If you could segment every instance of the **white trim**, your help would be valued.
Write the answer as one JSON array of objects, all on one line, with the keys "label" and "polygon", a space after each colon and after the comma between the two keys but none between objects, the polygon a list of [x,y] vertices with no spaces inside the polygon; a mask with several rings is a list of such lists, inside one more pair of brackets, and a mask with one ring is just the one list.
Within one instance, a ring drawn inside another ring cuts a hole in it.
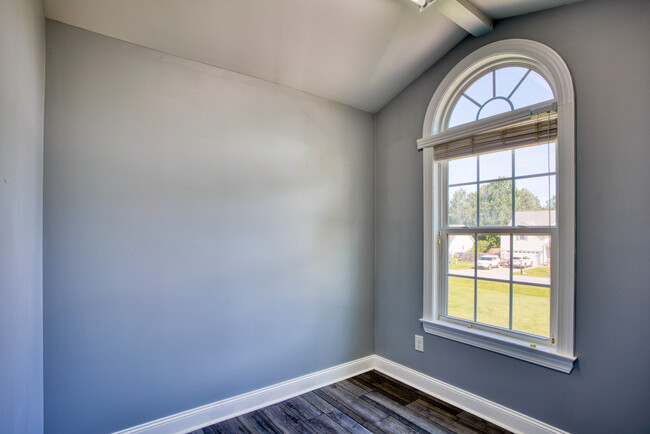
[{"label": "white trim", "polygon": [[561,354],[574,355],[575,289],[575,207],[575,105],[572,99],[571,102],[562,102],[558,108],[558,131],[557,170],[556,181],[559,187],[556,191],[557,196],[556,200],[559,212],[557,216],[557,225],[560,243],[553,243],[557,246],[552,254],[562,254],[555,273],[557,280],[551,283],[567,290],[557,292],[557,304],[556,314],[558,341],[557,351]]},{"label": "white trim", "polygon": [[360,359],[240,395],[179,413],[120,431],[114,434],[160,434],[185,433],[229,419],[351,377],[370,370],[375,369],[391,377],[484,419],[517,433],[566,433],[561,430],[538,420],[402,365],[376,355],[372,355]]},{"label": "white trim", "polygon": [[[431,222],[424,225],[423,232],[424,239],[432,242],[424,242],[424,262],[423,266],[424,274],[423,279],[425,288],[433,288],[433,278],[439,274],[439,266],[438,249],[433,248],[433,240],[435,235],[439,230],[439,222],[438,215],[434,213],[434,208],[438,208],[438,203],[439,197],[438,190],[433,188],[433,186],[439,173],[438,166],[433,163],[433,147],[423,149],[423,188],[424,192],[423,201],[424,222]],[[433,292],[425,290],[423,294],[424,318],[437,317],[438,313],[435,309],[437,307],[433,300]]]},{"label": "white trim", "polygon": [[562,430],[521,413],[439,380],[376,355],[376,362],[375,369],[393,378],[435,397],[509,430],[516,433],[536,434],[549,433],[567,433]]},{"label": "white trim", "polygon": [[146,423],[120,431],[114,434],[132,434],[139,433],[156,434],[185,433],[229,419],[319,388],[351,377],[373,369],[375,365],[375,355],[366,357],[303,376],[233,397],[222,400]]},{"label": "white trim", "polygon": [[538,343],[536,348],[531,348],[529,341],[524,341],[508,336],[484,331],[474,327],[470,333],[466,327],[446,321],[432,321],[421,319],[424,330],[428,333],[453,340],[529,362],[566,373],[571,373],[576,357],[570,357],[559,354],[552,348],[545,347]]},{"label": "white trim", "polygon": [[[535,41],[520,39],[510,39],[491,43],[473,52],[456,65],[440,83],[428,107],[423,127],[423,138],[419,142],[429,141],[444,130],[444,126],[458,91],[484,72],[497,67],[516,65],[526,66],[538,72],[547,79],[556,96],[558,117],[557,186],[556,192],[558,208],[557,231],[559,243],[554,242],[552,256],[556,259],[552,279],[553,295],[551,300],[552,324],[551,337],[555,339],[555,346],[524,349],[513,347],[507,338],[506,343],[497,335],[477,332],[477,328],[462,331],[449,322],[441,321],[441,306],[444,301],[443,278],[440,268],[440,256],[443,252],[436,238],[442,227],[441,216],[445,215],[446,200],[442,197],[446,192],[439,192],[446,166],[443,162],[434,164],[431,148],[423,148],[424,180],[423,189],[424,259],[424,276],[423,280],[424,304],[422,321],[426,332],[434,334],[568,373],[572,370],[567,364],[576,360],[574,351],[575,293],[574,285],[575,261],[575,108],[573,82],[569,69],[561,57],[549,47]],[[538,353],[534,358],[530,353]]]}]

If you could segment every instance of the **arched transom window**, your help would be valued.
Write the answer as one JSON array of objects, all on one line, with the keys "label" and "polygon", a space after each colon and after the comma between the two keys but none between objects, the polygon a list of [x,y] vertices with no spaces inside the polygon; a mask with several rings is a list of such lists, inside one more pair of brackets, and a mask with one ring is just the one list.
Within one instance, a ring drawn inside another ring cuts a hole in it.
[{"label": "arched transom window", "polygon": [[554,94],[547,80],[539,73],[529,68],[518,66],[506,66],[491,70],[471,82],[460,92],[451,112],[447,126],[449,128],[475,121],[545,101],[554,99]]}]

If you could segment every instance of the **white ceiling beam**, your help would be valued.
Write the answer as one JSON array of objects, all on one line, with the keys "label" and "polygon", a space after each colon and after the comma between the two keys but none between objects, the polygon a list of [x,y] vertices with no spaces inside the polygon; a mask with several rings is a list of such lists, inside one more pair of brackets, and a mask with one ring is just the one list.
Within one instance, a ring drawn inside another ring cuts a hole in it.
[{"label": "white ceiling beam", "polygon": [[438,10],[465,30],[474,36],[480,36],[492,30],[492,19],[475,6],[468,0],[438,0],[432,5]]}]

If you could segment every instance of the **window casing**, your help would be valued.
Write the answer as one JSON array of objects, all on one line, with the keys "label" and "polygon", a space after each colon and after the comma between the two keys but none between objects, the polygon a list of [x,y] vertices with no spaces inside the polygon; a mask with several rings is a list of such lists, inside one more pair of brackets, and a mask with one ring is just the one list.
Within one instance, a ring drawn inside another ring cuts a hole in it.
[{"label": "window casing", "polygon": [[[525,40],[504,40],[481,48],[460,62],[441,83],[429,106],[419,147],[423,151],[424,169],[424,309],[422,322],[426,332],[504,354],[569,373],[575,360],[573,327],[574,297],[574,106],[572,81],[567,67],[557,53],[542,44]],[[434,158],[433,148],[429,144],[458,130],[458,137],[507,126],[509,114],[488,116],[501,111],[527,112],[530,107],[538,108],[539,95],[549,96],[557,115],[557,135],[537,146],[548,150],[547,168],[535,173],[517,172],[519,148],[453,160]],[[549,88],[538,93],[538,100],[526,100],[525,95],[513,103],[513,89],[496,89],[501,70],[520,74],[517,87],[532,73],[547,84]],[[517,295],[532,292],[545,294],[546,323],[532,322]],[[517,209],[519,191],[534,190],[544,183],[548,186],[546,203],[531,210]],[[510,199],[511,212],[503,207],[497,212],[481,213],[481,204],[489,208],[490,202],[481,202],[481,194],[487,195],[491,189]],[[466,216],[473,212],[456,212],[454,198],[470,197],[473,191],[476,205],[474,221]],[[501,313],[481,306],[481,294],[489,294],[491,298],[500,297]],[[499,246],[497,259],[485,251],[487,239]],[[533,264],[537,264],[535,277],[523,277],[523,270]],[[474,108],[475,115],[466,109],[460,115],[457,109],[461,103]],[[491,94],[489,85],[474,85],[487,79],[493,82]],[[481,160],[490,167],[482,177]],[[551,275],[545,278],[546,265],[550,265]],[[474,164],[475,175],[466,169]],[[473,302],[469,302],[472,287]]]}]

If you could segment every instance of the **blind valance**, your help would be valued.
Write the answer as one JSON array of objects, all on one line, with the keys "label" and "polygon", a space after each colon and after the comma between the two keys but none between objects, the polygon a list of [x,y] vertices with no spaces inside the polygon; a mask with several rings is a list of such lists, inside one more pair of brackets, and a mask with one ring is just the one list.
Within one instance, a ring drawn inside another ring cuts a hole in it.
[{"label": "blind valance", "polygon": [[557,137],[557,113],[555,105],[545,107],[543,112],[533,112],[529,109],[521,109],[494,118],[481,120],[466,126],[448,130],[430,137],[418,140],[418,148],[434,147],[434,160],[439,161],[527,146],[556,141]]}]

